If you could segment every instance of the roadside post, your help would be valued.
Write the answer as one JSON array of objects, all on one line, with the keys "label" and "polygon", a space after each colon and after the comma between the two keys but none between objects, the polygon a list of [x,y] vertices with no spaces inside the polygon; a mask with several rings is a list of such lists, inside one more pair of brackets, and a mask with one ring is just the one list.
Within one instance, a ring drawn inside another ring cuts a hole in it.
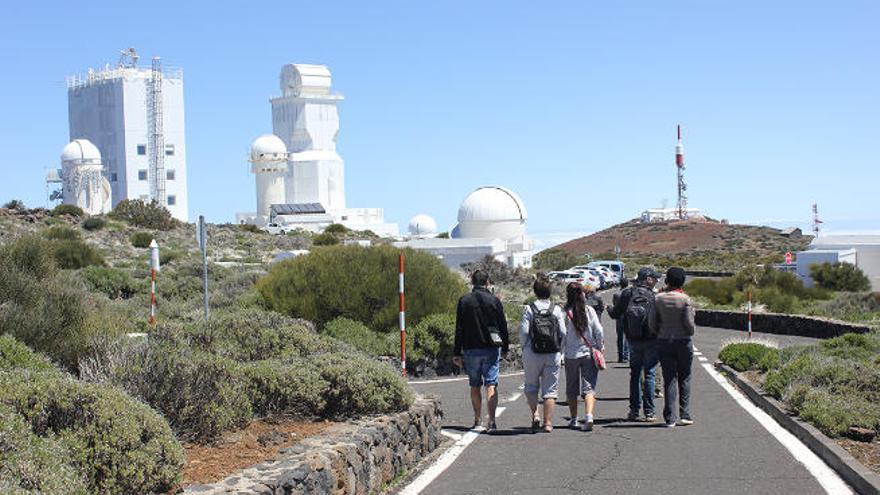
[{"label": "roadside post", "polygon": [[208,281],[207,245],[207,236],[205,219],[203,215],[200,215],[197,230],[197,240],[202,254],[203,262],[203,280],[204,302],[204,318],[206,322],[209,318],[209,304]]},{"label": "roadside post", "polygon": [[748,311],[748,338],[751,339],[752,337],[752,294],[750,289],[747,293],[748,297],[748,303],[747,307]]},{"label": "roadside post", "polygon": [[149,245],[150,253],[151,282],[150,301],[150,314],[148,322],[151,326],[156,324],[156,308],[157,304],[156,297],[156,276],[160,269],[159,246],[154,238]]},{"label": "roadside post", "polygon": [[402,251],[399,255],[399,320],[400,336],[401,362],[402,376],[407,377],[406,362],[406,350],[405,346],[406,342],[405,319],[405,303],[404,284],[405,258]]},{"label": "roadside post", "polygon": [[789,251],[785,253],[785,261],[786,265],[791,265],[792,263],[792,253]]}]

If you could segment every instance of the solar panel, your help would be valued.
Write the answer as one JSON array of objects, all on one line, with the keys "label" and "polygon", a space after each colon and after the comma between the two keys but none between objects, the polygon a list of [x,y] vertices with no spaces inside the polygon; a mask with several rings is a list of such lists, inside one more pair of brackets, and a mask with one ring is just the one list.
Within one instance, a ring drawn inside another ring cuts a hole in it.
[{"label": "solar panel", "polygon": [[327,212],[320,203],[299,203],[297,204],[275,204],[271,206],[272,215],[288,215],[311,214],[323,214]]}]

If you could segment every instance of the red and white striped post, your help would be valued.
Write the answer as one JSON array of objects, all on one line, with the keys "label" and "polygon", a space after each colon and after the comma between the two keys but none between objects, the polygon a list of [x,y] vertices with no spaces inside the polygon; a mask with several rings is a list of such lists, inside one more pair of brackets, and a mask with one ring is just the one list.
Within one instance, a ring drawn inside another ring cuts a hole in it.
[{"label": "red and white striped post", "polygon": [[159,254],[159,248],[155,239],[153,239],[149,247],[150,251],[151,284],[150,299],[151,304],[150,311],[150,316],[148,322],[151,326],[156,324],[156,308],[157,304],[156,297],[156,280],[157,274],[160,269]]},{"label": "red and white striped post", "polygon": [[406,366],[406,350],[405,346],[406,342],[405,319],[405,305],[404,282],[404,275],[405,267],[404,254],[401,252],[399,256],[399,321],[401,348],[401,363],[402,373],[404,377],[407,375]]},{"label": "red and white striped post", "polygon": [[752,335],[752,296],[751,291],[747,291],[748,297],[748,338],[751,339]]}]

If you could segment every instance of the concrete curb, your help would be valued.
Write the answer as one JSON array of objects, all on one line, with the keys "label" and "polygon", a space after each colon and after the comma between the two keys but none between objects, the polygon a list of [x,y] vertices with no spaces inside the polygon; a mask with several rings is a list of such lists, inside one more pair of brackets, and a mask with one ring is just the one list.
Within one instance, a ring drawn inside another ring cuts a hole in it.
[{"label": "concrete curb", "polygon": [[880,477],[855,459],[845,450],[817,429],[799,418],[788,414],[782,404],[774,398],[758,390],[738,373],[720,362],[716,362],[715,367],[729,379],[756,405],[768,414],[778,423],[800,440],[828,465],[833,469],[851,486],[859,493],[865,495],[880,495]]}]

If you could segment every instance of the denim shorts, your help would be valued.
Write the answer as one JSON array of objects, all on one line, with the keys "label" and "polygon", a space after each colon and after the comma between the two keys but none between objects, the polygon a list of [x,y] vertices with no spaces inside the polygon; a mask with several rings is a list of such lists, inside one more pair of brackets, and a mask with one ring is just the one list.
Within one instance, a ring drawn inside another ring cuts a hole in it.
[{"label": "denim shorts", "polygon": [[469,378],[469,385],[472,387],[479,387],[483,385],[497,385],[498,380],[500,352],[500,348],[482,348],[478,349],[467,349],[463,350],[463,356],[464,366]]}]

